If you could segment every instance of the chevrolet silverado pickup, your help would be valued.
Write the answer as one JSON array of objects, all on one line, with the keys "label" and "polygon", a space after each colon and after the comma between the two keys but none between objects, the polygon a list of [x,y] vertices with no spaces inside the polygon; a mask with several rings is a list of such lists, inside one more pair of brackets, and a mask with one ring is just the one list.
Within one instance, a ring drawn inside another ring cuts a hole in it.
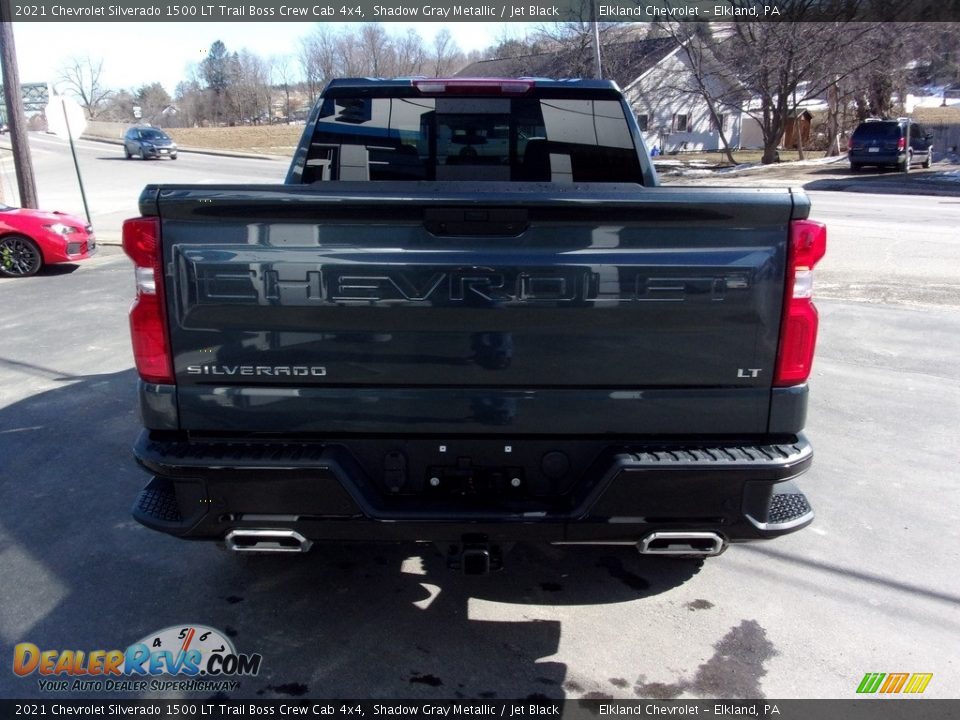
[{"label": "chevrolet silverado pickup", "polygon": [[478,574],[501,565],[502,548],[519,541],[636,546],[644,555],[718,555],[730,543],[776,537],[809,525],[814,512],[794,481],[811,465],[812,451],[803,431],[818,319],[811,297],[813,267],[826,251],[826,228],[808,219],[810,204],[803,192],[784,189],[661,188],[631,111],[614,83],[594,80],[346,79],[331,81],[311,114],[284,183],[255,185],[147,185],[139,199],[140,216],[124,222],[123,247],[134,263],[137,293],[130,317],[143,429],[134,446],[136,460],[153,476],[134,503],[133,516],[147,527],[182,538],[222,541],[233,551],[304,552],[317,542],[426,541],[448,548],[450,566]]}]

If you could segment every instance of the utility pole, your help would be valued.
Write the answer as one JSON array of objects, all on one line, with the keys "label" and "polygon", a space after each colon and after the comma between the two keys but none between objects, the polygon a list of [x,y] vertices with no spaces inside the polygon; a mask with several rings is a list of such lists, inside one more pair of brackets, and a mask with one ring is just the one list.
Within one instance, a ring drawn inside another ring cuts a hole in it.
[{"label": "utility pole", "polygon": [[2,79],[4,96],[21,206],[27,208],[38,208],[36,186],[25,124],[25,117],[14,43],[13,28],[10,19],[11,4],[0,0],[0,63],[2,63]]},{"label": "utility pole", "polygon": [[591,0],[591,15],[592,27],[594,38],[594,74],[596,79],[603,79],[601,61],[599,26],[597,20],[596,0]]}]

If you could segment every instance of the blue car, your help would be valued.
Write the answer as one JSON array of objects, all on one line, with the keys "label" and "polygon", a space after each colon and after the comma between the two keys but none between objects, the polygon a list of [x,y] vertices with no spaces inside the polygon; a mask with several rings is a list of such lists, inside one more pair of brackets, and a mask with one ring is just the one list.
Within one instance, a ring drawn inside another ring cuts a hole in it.
[{"label": "blue car", "polygon": [[169,136],[161,130],[153,127],[132,127],[124,134],[124,147],[126,158],[131,159],[135,156],[143,160],[151,158],[169,158],[173,160],[177,159],[177,146]]}]

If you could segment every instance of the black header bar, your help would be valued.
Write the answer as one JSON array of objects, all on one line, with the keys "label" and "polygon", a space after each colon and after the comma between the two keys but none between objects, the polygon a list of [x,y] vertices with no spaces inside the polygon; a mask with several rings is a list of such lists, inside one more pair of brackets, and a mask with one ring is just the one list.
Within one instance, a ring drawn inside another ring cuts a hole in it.
[{"label": "black header bar", "polygon": [[571,720],[623,720],[631,718],[704,718],[722,720],[737,718],[761,718],[765,720],[952,720],[960,716],[960,700],[937,700],[921,697],[860,700],[543,700],[481,701],[421,700],[308,700],[304,699],[250,700],[196,699],[136,701],[119,699],[77,700],[46,698],[39,700],[0,700],[0,718],[97,718],[135,717],[176,718],[180,720],[219,720],[223,718],[324,718],[328,720],[389,720],[403,717],[418,720],[494,720],[545,720],[550,717]]},{"label": "black header bar", "polygon": [[[538,22],[583,21],[594,19],[591,0],[537,0],[533,2],[490,0],[330,0],[162,0],[0,0],[4,8],[3,20],[15,22],[261,22],[265,21],[430,22]],[[734,0],[594,0],[597,20],[602,22],[707,21],[764,21],[831,22],[844,21],[937,22],[960,21],[960,0]]]}]

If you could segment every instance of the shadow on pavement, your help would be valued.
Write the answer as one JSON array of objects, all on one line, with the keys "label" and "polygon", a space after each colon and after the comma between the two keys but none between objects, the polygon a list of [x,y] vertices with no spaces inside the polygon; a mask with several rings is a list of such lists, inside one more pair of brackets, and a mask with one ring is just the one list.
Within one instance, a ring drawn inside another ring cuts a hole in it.
[{"label": "shadow on pavement", "polygon": [[[174,625],[206,624],[231,636],[239,652],[263,654],[264,664],[258,677],[246,677],[229,697],[520,698],[563,698],[566,665],[545,659],[557,654],[563,629],[552,607],[641,601],[681,585],[699,571],[700,562],[641,557],[631,548],[570,548],[519,546],[505,558],[505,571],[486,577],[464,577],[447,570],[442,558],[430,545],[321,546],[302,556],[236,556],[209,544],[176,540],[145,529],[130,519],[129,506],[148,477],[135,466],[129,449],[138,429],[134,371],[78,377],[37,365],[43,377],[63,385],[0,409],[0,450],[4,479],[0,486],[0,638],[4,647],[27,641],[46,649],[121,649],[152,632]],[[0,672],[0,697],[41,696],[35,677],[21,678]],[[75,691],[57,697],[83,696]]]},{"label": "shadow on pavement", "polygon": [[79,268],[79,265],[74,263],[57,263],[59,264],[45,265],[37,272],[37,276],[48,276],[53,277],[71,274]]},{"label": "shadow on pavement", "polygon": [[855,172],[848,169],[843,177],[837,177],[837,171],[814,171],[811,175],[823,174],[832,176],[803,183],[804,189],[809,190],[878,193],[945,195],[960,195],[960,182],[955,182],[941,178],[937,170],[914,170],[908,173],[893,171],[877,171],[871,168]]}]

